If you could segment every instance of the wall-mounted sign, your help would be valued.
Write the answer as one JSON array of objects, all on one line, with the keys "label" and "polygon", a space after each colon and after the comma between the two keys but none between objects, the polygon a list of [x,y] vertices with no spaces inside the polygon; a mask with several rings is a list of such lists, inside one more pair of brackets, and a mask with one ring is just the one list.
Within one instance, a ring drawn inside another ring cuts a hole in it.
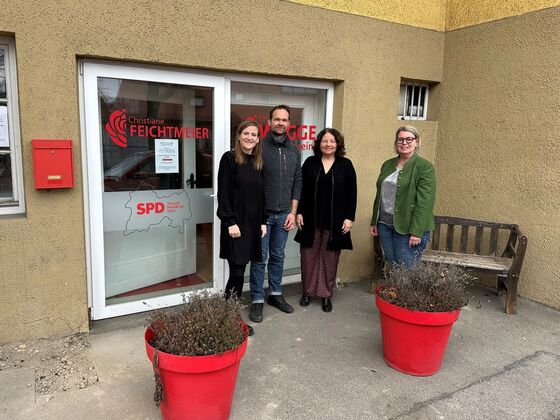
[{"label": "wall-mounted sign", "polygon": [[209,139],[209,128],[201,127],[179,126],[169,122],[165,119],[133,116],[129,115],[127,109],[123,108],[112,112],[109,116],[108,121],[105,125],[105,129],[111,140],[114,144],[122,148],[128,148],[129,137],[152,138],[167,136],[165,137],[188,139]]},{"label": "wall-mounted sign", "polygon": [[164,173],[179,173],[179,168],[178,139],[155,139],[154,146],[155,144],[155,168],[157,174]]}]

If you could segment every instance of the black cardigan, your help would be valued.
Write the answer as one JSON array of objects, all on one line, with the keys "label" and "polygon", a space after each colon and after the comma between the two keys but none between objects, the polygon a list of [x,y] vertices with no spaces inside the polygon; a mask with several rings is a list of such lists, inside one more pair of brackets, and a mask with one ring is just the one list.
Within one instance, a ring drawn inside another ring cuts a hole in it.
[{"label": "black cardigan", "polygon": [[[330,250],[352,249],[351,233],[342,234],[342,226],[345,218],[354,222],[357,202],[357,187],[356,174],[351,161],[343,157],[337,157],[330,172],[333,188],[331,207],[331,223],[330,236],[326,248]],[[318,176],[323,169],[321,157],[313,156],[307,158],[302,167],[302,176],[303,184],[301,198],[298,205],[298,214],[302,214],[304,224],[303,229],[297,232],[295,240],[305,247],[312,247],[313,243],[316,220],[316,191]]]},{"label": "black cardigan", "polygon": [[[264,207],[264,187],[262,171],[255,170],[253,162],[254,158],[252,155],[246,156],[247,161],[241,165],[237,165],[233,152],[226,152],[221,159],[218,172],[218,204],[217,215],[221,221],[220,244],[220,257],[236,264],[246,264],[250,261],[261,261],[262,257],[261,242],[261,225],[266,223]],[[242,235],[238,238],[230,238],[228,228],[236,223]]]}]

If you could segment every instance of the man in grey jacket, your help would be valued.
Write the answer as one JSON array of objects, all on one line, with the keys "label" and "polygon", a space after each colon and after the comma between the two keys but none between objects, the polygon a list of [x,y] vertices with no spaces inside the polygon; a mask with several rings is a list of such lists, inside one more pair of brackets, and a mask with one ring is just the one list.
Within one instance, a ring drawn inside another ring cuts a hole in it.
[{"label": "man in grey jacket", "polygon": [[289,231],[295,228],[295,217],[302,187],[301,172],[301,157],[296,141],[290,140],[287,133],[290,125],[290,108],[285,105],[278,105],[270,111],[268,122],[271,130],[262,140],[264,165],[263,172],[265,191],[265,208],[267,216],[267,234],[262,240],[262,262],[251,262],[250,271],[250,282],[251,300],[250,319],[254,322],[262,322],[263,318],[264,294],[264,273],[268,259],[268,281],[269,287],[267,303],[286,313],[293,313],[293,307],[286,302],[282,295],[282,277],[285,254],[284,253]]}]

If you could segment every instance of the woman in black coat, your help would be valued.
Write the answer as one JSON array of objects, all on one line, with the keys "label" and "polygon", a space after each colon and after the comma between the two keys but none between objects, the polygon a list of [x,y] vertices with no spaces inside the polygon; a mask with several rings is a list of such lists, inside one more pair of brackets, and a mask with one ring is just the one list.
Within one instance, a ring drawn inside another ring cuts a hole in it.
[{"label": "woman in black coat", "polygon": [[344,136],[334,128],[326,128],[319,133],[314,146],[314,156],[307,158],[302,167],[303,187],[296,218],[298,229],[295,240],[300,243],[303,294],[300,302],[300,306],[308,306],[312,297],[322,297],[322,311],[329,312],[333,309],[331,300],[341,249],[353,249],[350,233],[355,215],[357,200],[357,189],[356,174],[351,161],[344,157],[345,153]]},{"label": "woman in black coat", "polygon": [[264,187],[262,173],[263,162],[262,147],[259,142],[258,126],[255,121],[248,120],[241,123],[237,131],[234,150],[226,152],[221,158],[218,174],[218,203],[217,216],[221,221],[220,244],[220,257],[228,261],[230,274],[225,290],[226,299],[232,296],[240,298],[243,286],[245,268],[249,261],[261,261],[262,256],[261,245],[261,239],[266,233],[266,226],[264,210]]}]

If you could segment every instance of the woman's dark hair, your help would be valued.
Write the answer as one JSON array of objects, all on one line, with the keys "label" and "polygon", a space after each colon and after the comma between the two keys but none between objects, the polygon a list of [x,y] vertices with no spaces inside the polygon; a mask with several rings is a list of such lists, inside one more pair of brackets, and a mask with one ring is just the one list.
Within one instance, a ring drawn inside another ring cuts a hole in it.
[{"label": "woman's dark hair", "polygon": [[319,157],[323,155],[320,149],[320,144],[325,134],[329,133],[334,136],[337,147],[335,153],[335,157],[341,157],[345,156],[346,150],[345,152],[345,147],[344,136],[337,130],[333,128],[325,128],[319,133],[313,147],[314,155]]},{"label": "woman's dark hair", "polygon": [[289,106],[282,104],[280,105],[278,105],[271,109],[269,113],[269,119],[272,120],[273,115],[274,111],[279,110],[285,110],[288,114],[289,117],[287,118],[290,118],[291,110]]}]

